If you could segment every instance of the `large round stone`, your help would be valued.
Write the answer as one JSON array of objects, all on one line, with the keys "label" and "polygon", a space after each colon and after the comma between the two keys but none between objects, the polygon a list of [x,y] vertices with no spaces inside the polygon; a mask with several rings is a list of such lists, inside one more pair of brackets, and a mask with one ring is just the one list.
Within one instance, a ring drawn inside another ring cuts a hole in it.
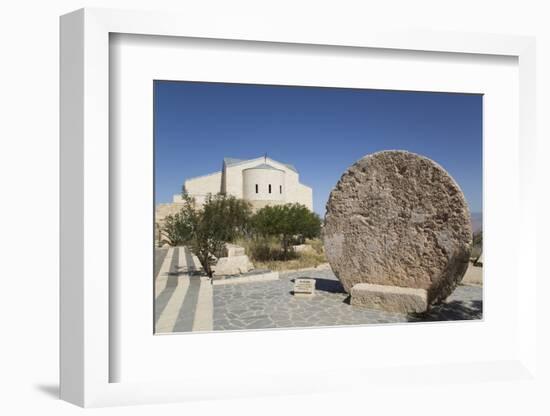
[{"label": "large round stone", "polygon": [[448,173],[440,166],[428,158],[404,151],[384,151],[366,156],[357,162],[345,172],[332,192],[328,201],[323,235],[326,254],[332,268],[347,292],[357,283],[367,283],[427,289],[429,305],[440,302],[450,295],[462,278],[469,264],[472,236],[469,210],[461,189]]}]

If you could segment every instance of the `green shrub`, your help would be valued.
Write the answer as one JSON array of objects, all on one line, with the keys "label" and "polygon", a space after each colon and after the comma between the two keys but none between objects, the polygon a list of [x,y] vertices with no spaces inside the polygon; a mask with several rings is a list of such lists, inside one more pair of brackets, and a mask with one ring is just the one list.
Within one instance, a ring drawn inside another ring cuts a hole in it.
[{"label": "green shrub", "polygon": [[172,245],[186,244],[197,257],[207,275],[212,277],[213,272],[211,266],[215,263],[215,258],[219,257],[226,242],[230,242],[245,234],[250,221],[251,207],[247,202],[234,197],[219,194],[214,196],[208,195],[205,202],[201,208],[197,208],[194,199],[184,195],[184,204],[179,213],[166,217],[163,232]]},{"label": "green shrub", "polygon": [[318,215],[312,212],[303,205],[295,203],[282,205],[268,206],[261,209],[252,217],[251,224],[253,232],[260,237],[274,237],[278,238],[282,249],[284,259],[288,259],[291,254],[291,246],[296,241],[302,241],[306,238],[314,238],[320,236],[321,225],[321,221]]},{"label": "green shrub", "polygon": [[276,261],[293,259],[298,257],[296,253],[291,249],[285,254],[278,239],[274,237],[257,237],[250,239],[246,245],[245,249],[250,257],[255,261],[265,262],[266,261]]},{"label": "green shrub", "polygon": [[184,245],[191,237],[192,228],[183,209],[181,211],[175,214],[166,216],[163,224],[161,228],[161,234],[168,242],[171,246]]}]

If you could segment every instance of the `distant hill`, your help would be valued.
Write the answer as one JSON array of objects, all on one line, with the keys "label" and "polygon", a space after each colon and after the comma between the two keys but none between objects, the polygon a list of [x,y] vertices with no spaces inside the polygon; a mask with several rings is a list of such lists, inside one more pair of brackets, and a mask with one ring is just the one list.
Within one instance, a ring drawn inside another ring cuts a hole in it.
[{"label": "distant hill", "polygon": [[482,223],[483,225],[482,217],[482,213],[480,212],[472,212],[471,214],[471,218],[472,232],[474,233],[482,230]]}]

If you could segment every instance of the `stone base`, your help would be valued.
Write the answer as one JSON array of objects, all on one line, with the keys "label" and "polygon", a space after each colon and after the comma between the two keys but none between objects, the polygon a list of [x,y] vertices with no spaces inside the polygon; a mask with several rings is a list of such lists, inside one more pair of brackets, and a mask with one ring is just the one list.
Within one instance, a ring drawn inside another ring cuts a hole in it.
[{"label": "stone base", "polygon": [[248,272],[252,270],[254,266],[246,255],[238,255],[230,257],[223,257],[219,258],[216,264],[213,268],[214,270],[214,276],[235,275]]},{"label": "stone base", "polygon": [[408,288],[393,286],[361,283],[353,286],[351,293],[351,305],[354,306],[381,310],[389,312],[400,313],[419,313],[424,312],[428,309],[427,296],[427,291],[423,289]]},{"label": "stone base", "polygon": [[221,257],[229,257],[242,256],[246,255],[245,250],[245,248],[234,244],[226,243],[223,250],[223,256]]}]

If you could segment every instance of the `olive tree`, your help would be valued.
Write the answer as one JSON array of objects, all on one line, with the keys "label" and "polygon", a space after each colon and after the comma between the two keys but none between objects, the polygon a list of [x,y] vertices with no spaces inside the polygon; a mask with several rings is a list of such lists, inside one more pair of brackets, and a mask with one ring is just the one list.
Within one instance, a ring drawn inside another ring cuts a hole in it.
[{"label": "olive tree", "polygon": [[320,236],[321,224],[321,220],[317,214],[309,210],[306,206],[296,203],[292,204],[267,206],[259,210],[252,218],[252,225],[254,232],[264,237],[275,236],[279,238],[283,252],[283,258],[288,258],[289,249],[294,237],[299,236],[305,238],[314,238]]},{"label": "olive tree", "polygon": [[213,273],[212,266],[220,255],[225,244],[246,232],[251,214],[251,208],[248,203],[235,197],[220,194],[214,195],[209,194],[201,208],[197,206],[195,200],[187,195],[183,195],[184,203],[179,213],[166,217],[163,229],[164,234],[168,237],[171,243],[186,245],[198,258],[206,274],[211,278]]},{"label": "olive tree", "polygon": [[183,245],[190,240],[192,228],[183,209],[179,212],[166,216],[160,228],[161,236],[165,238],[171,246]]}]

